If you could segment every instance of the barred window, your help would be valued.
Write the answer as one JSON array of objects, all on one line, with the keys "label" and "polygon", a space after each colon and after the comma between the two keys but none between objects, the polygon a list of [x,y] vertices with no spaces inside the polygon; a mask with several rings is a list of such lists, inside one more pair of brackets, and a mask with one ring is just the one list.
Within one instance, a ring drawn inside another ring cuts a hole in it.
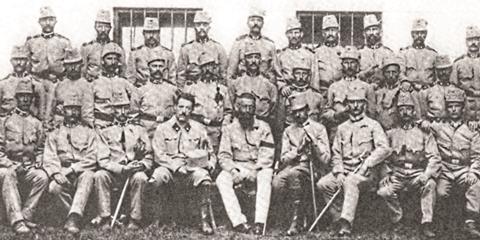
[{"label": "barred window", "polygon": [[382,12],[344,12],[338,11],[334,12],[318,11],[297,11],[297,16],[301,23],[304,33],[304,42],[310,46],[315,47],[323,42],[322,29],[322,24],[323,16],[328,15],[334,15],[336,16],[340,26],[340,45],[344,46],[349,45],[353,45],[359,47],[364,45],[363,26],[363,16],[370,14],[375,14],[380,21],[382,17]]},{"label": "barred window", "polygon": [[114,41],[120,44],[128,54],[131,48],[142,45],[144,42],[142,31],[143,32],[144,19],[147,17],[159,18],[160,30],[160,38],[161,44],[175,52],[178,52],[182,44],[186,42],[189,39],[193,39],[194,34],[194,27],[193,20],[196,11],[201,10],[200,8],[119,8],[117,7],[113,9],[114,13],[114,34],[113,32]]}]

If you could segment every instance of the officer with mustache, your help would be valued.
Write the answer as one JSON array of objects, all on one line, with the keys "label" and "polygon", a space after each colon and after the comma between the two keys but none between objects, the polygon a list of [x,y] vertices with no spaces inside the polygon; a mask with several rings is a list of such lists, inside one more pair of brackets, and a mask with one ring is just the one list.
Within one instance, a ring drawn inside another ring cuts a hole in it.
[{"label": "officer with mustache", "polygon": [[[100,76],[101,72],[101,54],[103,49],[106,44],[112,42],[109,36],[110,32],[112,28],[111,17],[110,11],[104,9],[100,9],[97,13],[94,25],[95,30],[97,34],[96,39],[92,40],[93,41],[83,43],[80,49],[80,54],[81,54],[84,65],[82,69],[82,72],[87,81],[92,81]],[[125,54],[122,54],[121,63],[121,72],[123,75],[126,67]]]},{"label": "officer with mustache", "polygon": [[339,45],[340,34],[338,21],[334,15],[325,15],[322,20],[322,35],[324,40],[323,44],[319,44],[319,46],[314,50],[316,59],[318,63],[318,70],[319,74],[318,81],[312,81],[312,88],[319,90],[325,97],[329,86],[334,82],[340,80],[342,77],[342,73],[341,60],[338,54],[343,51],[343,47]]},{"label": "officer with mustache", "polygon": [[466,37],[467,53],[461,56],[454,61],[451,82],[466,92],[466,101],[465,110],[466,120],[471,128],[478,126],[480,118],[480,54],[479,50],[480,38],[480,29],[476,26],[468,26],[466,32]]},{"label": "officer with mustache", "polygon": [[425,44],[425,40],[427,36],[427,28],[428,22],[423,18],[413,20],[411,34],[413,41],[412,45],[401,49],[399,54],[403,60],[404,71],[406,76],[421,88],[425,89],[433,85],[435,77],[434,71],[435,69],[435,61],[437,54],[436,50]]}]

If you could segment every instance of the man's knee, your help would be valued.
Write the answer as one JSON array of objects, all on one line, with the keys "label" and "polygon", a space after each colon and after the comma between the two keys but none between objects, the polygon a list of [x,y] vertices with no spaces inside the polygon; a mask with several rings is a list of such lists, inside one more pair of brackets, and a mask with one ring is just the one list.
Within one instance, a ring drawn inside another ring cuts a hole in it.
[{"label": "man's knee", "polygon": [[387,186],[384,186],[380,187],[377,191],[377,195],[384,198],[387,198],[395,196],[395,193],[391,187]]},{"label": "man's knee", "polygon": [[437,196],[442,199],[448,198],[450,195],[450,190],[448,185],[444,184],[438,184],[436,188]]},{"label": "man's knee", "polygon": [[436,187],[437,189],[437,184],[434,179],[429,179],[423,187],[423,192],[431,192],[435,191]]},{"label": "man's knee", "polygon": [[172,178],[172,176],[171,171],[164,167],[159,167],[155,169],[152,175],[153,182],[152,180],[152,182],[155,187],[159,187],[166,184],[170,182]]},{"label": "man's knee", "polygon": [[16,175],[17,176],[14,168],[0,168],[0,178],[1,180],[16,179]]},{"label": "man's knee", "polygon": [[93,176],[94,180],[95,183],[97,184],[104,183],[110,180],[110,174],[105,170],[98,170],[100,171],[96,171]]},{"label": "man's knee", "polygon": [[273,175],[273,169],[269,168],[265,168],[261,170],[257,173],[257,182],[266,182],[271,183]]},{"label": "man's knee", "polygon": [[137,172],[132,176],[131,183],[131,184],[135,186],[136,185],[145,185],[148,180],[148,179],[147,175],[143,172]]},{"label": "man's knee", "polygon": [[49,178],[46,172],[42,170],[38,169],[33,169],[35,170],[31,170],[31,174],[34,176],[32,181],[35,186],[42,186],[47,187],[49,183]]},{"label": "man's knee", "polygon": [[216,183],[217,187],[224,187],[228,186],[233,187],[233,181],[232,176],[229,172],[225,171],[221,171],[219,175],[218,175],[216,179]]},{"label": "man's knee", "polygon": [[64,190],[62,186],[60,185],[55,181],[51,181],[48,188],[48,192],[51,194],[56,195],[60,195],[62,194]]},{"label": "man's knee", "polygon": [[334,179],[335,179],[333,175],[330,173],[321,178],[320,179],[316,184],[317,189],[322,192],[323,191],[327,191],[325,190],[331,189],[336,185]]}]

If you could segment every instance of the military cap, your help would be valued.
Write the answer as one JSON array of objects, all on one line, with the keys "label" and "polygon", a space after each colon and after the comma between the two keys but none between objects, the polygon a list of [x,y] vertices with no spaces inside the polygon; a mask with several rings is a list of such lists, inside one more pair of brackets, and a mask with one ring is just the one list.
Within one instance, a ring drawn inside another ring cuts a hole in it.
[{"label": "military cap", "polygon": [[306,98],[306,94],[294,94],[296,95],[292,95],[288,98],[290,105],[290,110],[293,111],[299,110],[304,108],[308,106],[308,103]]},{"label": "military cap", "polygon": [[112,53],[122,56],[123,54],[123,49],[117,44],[113,42],[109,42],[111,43],[107,43],[103,48],[102,53],[102,58],[109,54],[113,54]]},{"label": "military cap", "polygon": [[144,31],[160,31],[159,22],[158,18],[146,17],[144,21]]},{"label": "military cap", "polygon": [[216,60],[212,55],[207,52],[203,52],[199,55],[198,60],[198,62],[200,66],[202,66],[209,63],[216,62]]},{"label": "military cap", "polygon": [[327,15],[323,17],[322,22],[322,29],[324,30],[328,28],[334,27],[339,28],[339,25],[337,19],[334,15]]},{"label": "military cap", "polygon": [[428,23],[425,19],[419,18],[414,20],[412,26],[412,30],[410,31],[427,31],[427,27]]},{"label": "military cap", "polygon": [[78,63],[82,62],[82,60],[83,60],[81,55],[77,49],[67,49],[66,51],[66,55],[64,61],[65,64]]},{"label": "military cap", "polygon": [[13,46],[11,54],[11,58],[29,58],[29,53],[27,49],[23,46]]},{"label": "military cap", "polygon": [[445,101],[448,102],[465,102],[465,94],[463,90],[456,88],[451,88],[449,89],[448,89],[445,95]]},{"label": "military cap", "polygon": [[261,52],[257,45],[255,43],[251,42],[250,42],[246,44],[244,55],[246,56],[252,54],[261,54]]},{"label": "military cap", "polygon": [[166,57],[165,51],[154,49],[156,50],[151,51],[148,55],[147,64],[149,64],[154,61],[163,61],[165,62],[168,57],[167,55]]},{"label": "military cap", "polygon": [[448,68],[452,67],[452,63],[449,56],[447,55],[437,55],[435,61],[435,68],[437,69],[441,69]]},{"label": "military cap", "polygon": [[187,168],[203,168],[208,166],[208,164],[209,154],[207,150],[201,149],[194,149],[196,150],[189,151],[185,153],[186,157]]},{"label": "military cap", "polygon": [[467,26],[466,31],[466,36],[467,40],[469,38],[476,38],[480,37],[480,28],[479,30],[478,26],[473,26],[473,25],[471,26]]},{"label": "military cap", "polygon": [[31,82],[25,81],[19,81],[15,89],[15,93],[17,94],[22,93],[26,93],[33,94],[33,86]]},{"label": "military cap", "polygon": [[118,106],[129,105],[130,103],[129,99],[123,91],[116,91],[118,92],[113,92],[111,100],[111,106]]},{"label": "military cap", "polygon": [[396,65],[400,67],[402,63],[402,59],[399,59],[401,58],[393,54],[388,56],[386,56],[388,57],[384,60],[382,68],[384,68],[390,65]]},{"label": "military cap", "polygon": [[367,14],[369,15],[365,15],[363,21],[364,19],[364,29],[365,29],[372,26],[379,26],[381,23],[382,22],[377,19],[376,15],[372,14]]},{"label": "military cap", "polygon": [[415,104],[413,98],[413,97],[410,92],[402,91],[400,91],[397,97],[397,106],[415,106]]},{"label": "military cap", "polygon": [[111,23],[111,16],[110,11],[103,9],[102,9],[98,11],[96,17],[96,22],[107,23]]},{"label": "military cap", "polygon": [[197,11],[195,14],[193,23],[203,23],[201,22],[207,23],[211,23],[211,18],[208,13],[209,12],[203,11]]},{"label": "military cap", "polygon": [[74,91],[69,94],[64,101],[63,105],[64,107],[73,106],[82,106],[82,101],[80,96],[81,95]]},{"label": "military cap", "polygon": [[367,98],[367,93],[366,89],[359,84],[354,82],[347,87],[347,91],[346,98],[348,100],[366,100]]},{"label": "military cap", "polygon": [[45,6],[40,8],[40,14],[39,19],[43,18],[52,17],[56,17],[55,13],[54,12],[51,7],[47,6]]},{"label": "military cap", "polygon": [[343,59],[353,59],[360,60],[360,54],[358,50],[355,46],[346,46],[340,54],[340,58]]},{"label": "military cap", "polygon": [[263,19],[265,16],[265,10],[261,9],[257,7],[254,7],[250,8],[250,9],[248,17],[259,17]]},{"label": "military cap", "polygon": [[301,57],[299,58],[293,59],[293,65],[292,70],[298,69],[311,70],[311,67],[307,58],[303,57]]},{"label": "military cap", "polygon": [[286,31],[287,32],[294,29],[301,29],[302,27],[302,26],[298,18],[289,18],[288,20],[287,18]]}]

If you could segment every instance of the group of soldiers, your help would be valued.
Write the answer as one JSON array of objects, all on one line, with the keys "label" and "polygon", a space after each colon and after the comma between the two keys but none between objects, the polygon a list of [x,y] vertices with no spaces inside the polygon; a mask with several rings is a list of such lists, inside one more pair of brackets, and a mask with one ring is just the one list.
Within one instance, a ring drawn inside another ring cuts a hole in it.
[{"label": "group of soldiers", "polygon": [[[350,235],[360,195],[370,191],[385,199],[393,225],[402,221],[403,213],[400,197],[408,190],[420,193],[422,233],[430,238],[435,236],[433,221],[439,205],[449,207],[449,195],[461,193],[465,196],[464,230],[474,238],[480,238],[476,223],[480,210],[480,140],[479,131],[480,109],[480,29],[475,26],[467,27],[466,36],[467,53],[453,61],[426,45],[427,20],[414,20],[411,33],[413,44],[395,53],[382,44],[381,22],[373,15],[364,16],[365,46],[359,51],[355,46],[339,46],[339,23],[334,15],[323,16],[322,31],[324,42],[313,50],[302,45],[302,26],[297,18],[288,19],[285,34],[290,44],[278,52],[273,41],[261,34],[266,12],[258,9],[251,9],[247,23],[250,31],[236,39],[228,57],[222,45],[209,37],[211,19],[207,12],[199,11],[194,16],[195,39],[183,45],[176,62],[172,51],[160,45],[160,26],[157,18],[146,18],[143,29],[144,45],[133,48],[127,60],[123,49],[109,38],[112,25],[109,10],[99,10],[94,26],[98,38],[81,46],[80,51],[72,48],[69,39],[55,32],[56,16],[50,7],[42,7],[39,19],[42,33],[27,38],[25,45],[14,47],[11,56],[13,72],[0,82],[0,178],[7,219],[16,233],[27,233],[38,225],[34,223],[35,211],[44,194],[52,194],[68,212],[64,227],[70,233],[77,233],[89,198],[94,195],[97,212],[93,223],[104,230],[115,223],[117,212],[113,213],[113,189],[124,187],[121,195],[128,198],[128,228],[134,230],[142,227],[146,200],[162,206],[169,197],[168,187],[174,185],[194,188],[199,206],[201,231],[205,234],[214,234],[210,196],[213,188],[217,188],[234,231],[264,235],[271,202],[291,204],[291,222],[286,235],[295,235],[303,230],[308,196],[312,191],[316,217],[316,191],[323,196],[339,236]],[[255,213],[253,225],[249,224],[237,197],[239,189],[255,197]],[[156,194],[153,199],[145,198],[147,192]]]}]

